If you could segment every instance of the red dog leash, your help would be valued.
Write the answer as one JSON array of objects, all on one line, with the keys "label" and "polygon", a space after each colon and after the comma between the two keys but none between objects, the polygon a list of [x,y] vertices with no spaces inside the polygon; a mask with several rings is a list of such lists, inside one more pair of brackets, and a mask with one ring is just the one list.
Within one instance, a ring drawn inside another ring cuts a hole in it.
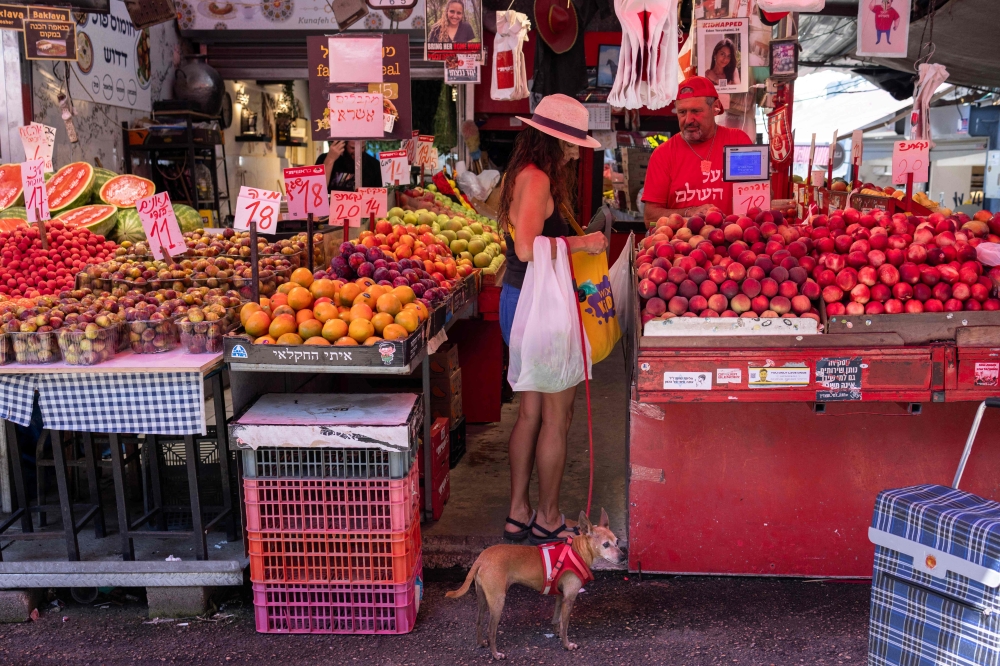
[{"label": "red dog leash", "polygon": [[569,264],[574,291],[574,298],[577,302],[577,310],[584,366],[589,444],[589,477],[586,510],[587,515],[590,515],[592,500],[593,482],[594,452],[591,405],[591,397],[589,383],[589,376],[586,371],[587,365],[587,356],[585,330],[576,294],[577,288],[571,255],[568,242],[564,236],[563,240],[569,255]]}]

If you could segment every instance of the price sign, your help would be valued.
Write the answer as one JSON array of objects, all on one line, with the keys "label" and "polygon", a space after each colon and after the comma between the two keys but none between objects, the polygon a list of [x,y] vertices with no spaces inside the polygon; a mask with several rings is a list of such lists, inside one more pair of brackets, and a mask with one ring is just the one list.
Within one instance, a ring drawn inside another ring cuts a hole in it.
[{"label": "price sign", "polygon": [[733,183],[733,213],[739,215],[745,215],[750,208],[757,208],[761,210],[770,210],[771,204],[770,181],[757,181],[759,182]]},{"label": "price sign", "polygon": [[894,144],[892,160],[892,175],[894,184],[906,183],[908,174],[913,173],[913,182],[929,182],[929,158],[930,142],[926,140],[915,140],[913,141],[899,141]]},{"label": "price sign", "polygon": [[328,192],[326,171],[323,165],[288,168],[283,170],[284,181],[287,194],[289,219],[306,219],[309,213],[313,213],[317,217],[323,217],[329,215],[330,205]]},{"label": "price sign", "polygon": [[26,160],[33,160],[40,159],[45,161],[44,169],[46,173],[54,172],[52,158],[56,133],[56,129],[39,123],[33,123],[18,128]]},{"label": "price sign", "polygon": [[139,217],[153,256],[158,259],[162,258],[164,252],[171,256],[182,254],[188,249],[184,240],[167,192],[162,192],[157,194],[138,200],[136,206]]},{"label": "price sign", "polygon": [[858,165],[861,161],[863,153],[863,132],[860,130],[854,130],[852,134],[851,161],[852,165]]},{"label": "price sign", "polygon": [[331,93],[329,99],[330,138],[343,139],[354,138],[363,139],[380,138],[384,137],[383,98],[382,93]]},{"label": "price sign", "polygon": [[437,166],[436,156],[432,155],[434,135],[419,135],[416,153],[416,165],[421,166],[430,171],[436,170]]},{"label": "price sign", "polygon": [[403,140],[401,143],[401,149],[406,150],[407,158],[410,165],[419,165],[417,162],[417,156],[419,131],[413,130],[411,139]]},{"label": "price sign", "polygon": [[330,211],[330,218],[329,223],[333,226],[343,226],[346,219],[349,226],[358,227],[362,218],[375,217],[384,217],[387,211],[387,190],[383,188],[361,188],[356,192],[343,192],[335,191],[331,192]]},{"label": "price sign", "polygon": [[249,230],[251,223],[255,223],[258,233],[271,234],[276,233],[281,197],[279,192],[270,191],[242,186],[238,197],[234,222],[234,230]]},{"label": "price sign", "polygon": [[47,192],[44,179],[44,159],[29,160],[21,164],[21,175],[25,205],[27,212],[27,221],[34,224],[40,220],[49,220],[50,216]]},{"label": "price sign", "polygon": [[387,186],[399,183],[409,183],[410,179],[409,172],[409,166],[406,149],[380,152],[379,157],[383,183]]}]

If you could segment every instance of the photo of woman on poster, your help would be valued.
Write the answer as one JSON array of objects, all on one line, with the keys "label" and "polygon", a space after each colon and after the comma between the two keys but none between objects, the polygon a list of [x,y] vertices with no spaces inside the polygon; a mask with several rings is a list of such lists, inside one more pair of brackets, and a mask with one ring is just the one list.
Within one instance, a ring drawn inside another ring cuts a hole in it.
[{"label": "photo of woman on poster", "polygon": [[481,0],[426,0],[426,45],[428,57],[433,60],[445,59],[457,53],[475,53],[481,49]]},{"label": "photo of woman on poster", "polygon": [[733,37],[738,39],[738,35],[727,35],[717,42],[713,50],[708,68],[703,75],[717,85],[739,85],[740,77],[737,57],[738,53]]},{"label": "photo of woman on poster", "polygon": [[465,6],[463,0],[449,0],[440,18],[430,29],[427,38],[429,42],[440,43],[467,43],[475,39],[475,34],[471,26],[465,19]]}]

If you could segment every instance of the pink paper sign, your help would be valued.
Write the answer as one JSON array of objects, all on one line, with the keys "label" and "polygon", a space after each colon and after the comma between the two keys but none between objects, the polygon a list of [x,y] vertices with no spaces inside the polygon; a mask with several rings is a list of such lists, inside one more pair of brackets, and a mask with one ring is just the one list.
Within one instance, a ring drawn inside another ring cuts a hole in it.
[{"label": "pink paper sign", "polygon": [[26,160],[42,159],[45,163],[44,168],[45,172],[50,173],[54,171],[52,160],[56,129],[39,123],[32,123],[18,128]]},{"label": "pink paper sign", "polygon": [[264,234],[276,234],[281,198],[281,193],[242,186],[238,197],[233,228],[237,230],[249,230],[251,223],[255,224],[258,232]]},{"label": "pink paper sign", "polygon": [[40,220],[47,220],[51,219],[48,202],[48,197],[44,179],[44,159],[37,159],[24,162],[21,166],[21,177],[28,223],[34,223]]},{"label": "pink paper sign", "polygon": [[379,153],[380,166],[384,186],[397,185],[401,183],[407,184],[410,180],[409,167],[406,148],[393,151],[384,151]]},{"label": "pink paper sign", "polygon": [[362,218],[375,217],[384,217],[387,209],[387,190],[383,188],[361,188],[356,192],[343,192],[335,191],[331,192],[330,213],[329,224],[333,226],[344,226],[344,220],[348,221],[349,226],[358,227]]},{"label": "pink paper sign", "polygon": [[907,180],[907,174],[912,173],[914,182],[929,182],[929,156],[930,142],[926,140],[916,140],[914,141],[899,141],[894,143],[892,161],[892,175],[894,184],[905,184]]},{"label": "pink paper sign", "polygon": [[162,259],[165,251],[170,257],[186,252],[187,247],[173,209],[167,192],[162,192],[136,201],[136,208],[150,247],[151,252],[156,259]]},{"label": "pink paper sign", "polygon": [[329,215],[330,207],[325,166],[321,165],[287,168],[283,170],[284,180],[288,203],[288,219],[306,219],[310,212],[316,217],[324,217]]},{"label": "pink paper sign", "polygon": [[771,205],[770,186],[770,181],[758,181],[760,182],[733,183],[733,213],[737,215],[745,215],[750,208],[758,208],[762,210],[769,210]]},{"label": "pink paper sign", "polygon": [[379,139],[384,136],[383,113],[383,95],[379,93],[368,93],[354,92],[352,93],[331,93],[329,100],[331,138],[340,139],[356,138],[361,139]]}]

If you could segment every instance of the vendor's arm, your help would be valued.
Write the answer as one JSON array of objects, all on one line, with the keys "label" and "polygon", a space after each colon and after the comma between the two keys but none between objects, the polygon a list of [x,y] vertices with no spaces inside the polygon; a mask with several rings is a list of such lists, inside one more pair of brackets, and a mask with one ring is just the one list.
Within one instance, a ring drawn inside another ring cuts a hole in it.
[{"label": "vendor's arm", "polygon": [[644,220],[647,226],[651,228],[662,217],[668,216],[672,214],[677,214],[683,217],[689,217],[695,215],[703,215],[712,210],[713,206],[709,204],[680,208],[667,208],[665,205],[648,202],[644,202]]},{"label": "vendor's arm", "polygon": [[[536,237],[542,234],[548,206],[551,199],[549,178],[540,169],[530,166],[523,169],[517,176],[510,215],[515,227],[514,249],[519,261],[528,262],[533,261],[533,248]],[[606,250],[607,238],[602,233],[593,233],[582,236],[567,237],[570,253],[585,252],[591,254],[598,254]],[[552,238],[551,243],[552,258],[556,256],[557,239]]]}]

